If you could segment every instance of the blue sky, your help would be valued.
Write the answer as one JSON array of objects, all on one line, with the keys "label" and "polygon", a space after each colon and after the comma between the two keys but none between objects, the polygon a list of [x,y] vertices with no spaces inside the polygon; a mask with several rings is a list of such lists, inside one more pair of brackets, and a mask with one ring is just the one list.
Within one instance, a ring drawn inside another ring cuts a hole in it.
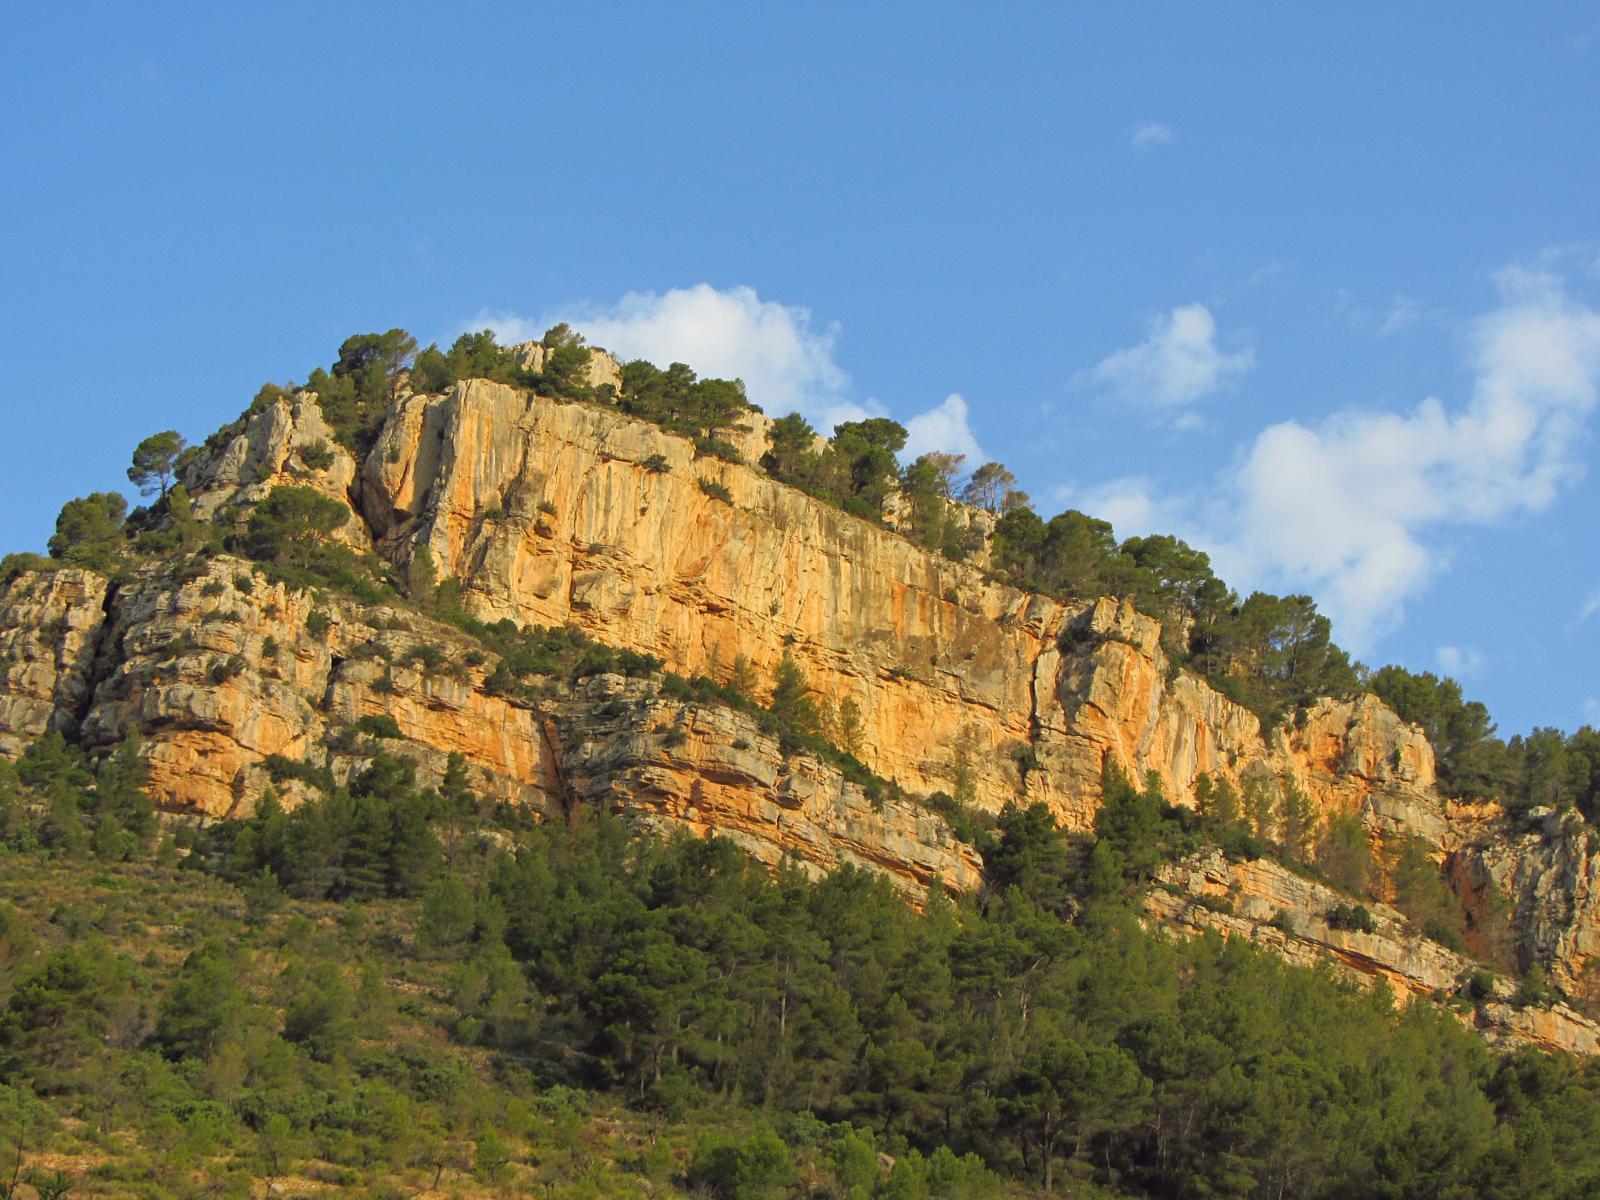
[{"label": "blue sky", "polygon": [[950,6],[524,6],[514,15],[488,5],[30,6],[8,21],[8,68],[0,82],[3,218],[0,548],[41,548],[65,498],[121,484],[131,446],[162,427],[199,438],[238,412],[264,379],[302,378],[349,333],[402,325],[427,342],[488,322],[508,334],[566,316],[615,349],[742,376],[769,410],[887,413],[912,424],[917,440],[1007,462],[1046,513],[1075,505],[1114,519],[1120,534],[1175,531],[1206,547],[1235,586],[1312,592],[1365,660],[1455,672],[1509,732],[1600,719],[1600,563],[1595,556],[1597,382],[1600,371],[1600,15],[1594,5]]}]

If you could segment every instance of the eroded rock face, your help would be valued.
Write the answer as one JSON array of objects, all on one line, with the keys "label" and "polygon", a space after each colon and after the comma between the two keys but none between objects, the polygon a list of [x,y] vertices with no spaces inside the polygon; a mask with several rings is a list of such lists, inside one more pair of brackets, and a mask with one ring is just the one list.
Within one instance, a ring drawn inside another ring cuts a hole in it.
[{"label": "eroded rock face", "polygon": [[[277,399],[236,421],[234,435],[215,447],[204,447],[184,472],[184,483],[191,496],[195,518],[213,523],[231,511],[242,514],[280,485],[307,486],[346,504],[357,476],[357,465],[351,453],[335,441],[332,429],[327,424],[313,392],[301,392],[292,399]],[[350,521],[334,535],[358,550],[371,549],[366,527],[352,511]],[[325,454],[331,460],[324,466],[312,466],[306,455],[315,463]]]},{"label": "eroded rock face", "polygon": [[[85,743],[109,747],[137,726],[150,761],[152,794],[162,807],[215,819],[248,816],[270,786],[292,807],[304,791],[293,779],[273,780],[269,756],[329,766],[336,780],[346,781],[383,748],[414,760],[424,783],[439,783],[452,754],[462,755],[480,794],[561,817],[574,805],[606,804],[653,828],[725,833],[770,864],[789,854],[815,872],[848,863],[885,872],[915,901],[932,885],[969,890],[980,884],[976,855],[952,837],[942,818],[906,798],[874,803],[830,766],[803,755],[786,759],[749,716],[727,709],[663,698],[655,682],[600,675],[570,686],[550,680],[550,696],[534,705],[496,694],[484,684],[495,663],[472,638],[408,610],[312,596],[269,583],[241,559],[219,558],[181,573],[148,567],[113,592],[93,573],[69,570],[24,576],[0,598],[0,744],[10,756],[75,713]],[[392,717],[399,740],[359,735],[356,722],[367,716]]]},{"label": "eroded rock face", "polygon": [[1510,907],[1524,960],[1541,965],[1552,981],[1570,995],[1600,999],[1600,980],[1595,972],[1600,963],[1600,835],[1576,815],[1534,811],[1512,835],[1480,836],[1456,855],[1457,888],[1464,894],[1498,897]]},{"label": "eroded rock face", "polygon": [[[545,625],[576,624],[602,641],[658,654],[673,670],[725,679],[741,656],[769,681],[785,651],[798,660],[818,694],[837,710],[851,700],[863,715],[862,759],[912,792],[958,791],[969,782],[977,803],[994,812],[1016,797],[1044,801],[1077,828],[1091,821],[1107,756],[1137,777],[1156,770],[1170,797],[1187,801],[1201,772],[1237,779],[1252,769],[1295,778],[1321,803],[1357,811],[1376,788],[1426,792],[1434,780],[1427,742],[1374,701],[1323,702],[1299,732],[1267,743],[1254,716],[1165,660],[1156,622],[1115,601],[1068,605],[992,582],[977,567],[930,554],[891,531],[823,505],[752,468],[694,456],[692,444],[604,406],[554,403],[502,385],[469,380],[442,396],[410,396],[396,404],[361,475],[362,506],[383,549],[397,558],[426,543],[443,573],[460,577],[479,616]],[[1016,755],[1031,745],[1039,767],[1021,772]],[[726,486],[731,504],[705,493],[702,482]]]},{"label": "eroded rock face", "polygon": [[1589,1055],[1600,1053],[1600,1025],[1564,1004],[1516,1004],[1516,986],[1504,979],[1495,980],[1488,996],[1473,995],[1476,963],[1421,936],[1400,912],[1381,904],[1365,905],[1373,930],[1340,929],[1329,923],[1329,914],[1351,902],[1346,896],[1271,861],[1229,862],[1218,850],[1163,868],[1146,902],[1146,911],[1167,928],[1217,931],[1268,946],[1289,961],[1309,966],[1327,962],[1354,981],[1385,983],[1401,1004],[1417,998],[1453,1000],[1458,1014],[1496,1040],[1523,1042]]},{"label": "eroded rock face", "polygon": [[753,718],[731,709],[664,700],[649,682],[600,675],[580,685],[572,699],[553,706],[566,746],[562,765],[575,799],[587,806],[607,802],[645,818],[645,823],[666,833],[684,827],[697,834],[730,836],[763,862],[774,864],[787,853],[815,872],[848,864],[887,873],[915,900],[933,886],[968,892],[981,885],[980,862],[971,847],[956,841],[941,817],[907,797],[886,797],[876,804],[832,767],[804,755],[785,760],[774,737],[761,733]]},{"label": "eroded rock face", "polygon": [[[955,564],[882,527],[823,505],[747,466],[696,456],[693,445],[603,404],[560,403],[480,380],[435,396],[400,395],[362,465],[336,445],[310,393],[264,406],[190,466],[185,477],[201,520],[222,521],[284,484],[310,485],[353,506],[343,539],[404,567],[423,545],[481,618],[580,627],[603,643],[658,655],[672,671],[727,679],[742,656],[765,681],[789,652],[834,713],[850,700],[862,715],[858,757],[913,795],[946,790],[993,812],[1012,800],[1043,801],[1075,830],[1092,826],[1107,761],[1137,780],[1153,771],[1170,799],[1192,804],[1199,777],[1298,787],[1318,813],[1359,814],[1374,838],[1421,837],[1465,895],[1508,905],[1518,952],[1571,994],[1581,994],[1600,942],[1591,833],[1556,823],[1510,835],[1491,811],[1442,803],[1427,740],[1373,697],[1318,701],[1291,726],[1264,734],[1256,717],[1166,658],[1158,624],[1123,602],[1062,603],[989,580],[975,561]],[[738,711],[668,699],[650,682],[610,676],[550,686],[537,703],[512,700],[486,686],[494,656],[458,631],[401,608],[371,607],[274,586],[236,558],[143,567],[115,586],[88,571],[64,570],[19,577],[0,596],[0,752],[13,756],[51,727],[80,732],[90,745],[109,746],[137,724],[151,757],[153,791],[163,807],[218,818],[250,814],[269,785],[294,804],[302,785],[272,775],[271,757],[326,765],[340,781],[359,771],[381,744],[354,731],[361,717],[389,717],[424,781],[439,780],[452,753],[463,756],[481,793],[557,816],[603,802],[654,828],[730,835],[767,863],[789,854],[816,871],[850,862],[887,873],[914,900],[929,886],[979,887],[978,860],[915,798],[873,802],[825,763],[784,756]],[[1466,961],[1424,939],[1381,905],[1375,934],[1326,928],[1336,893],[1266,862],[1228,864],[1218,856],[1172,872],[1151,899],[1151,914],[1174,928],[1218,928],[1270,944],[1297,961],[1327,961],[1410,994],[1459,993]],[[1507,993],[1476,1004],[1474,1020],[1506,1035],[1591,1051],[1595,1030],[1569,1009],[1517,1007]],[[758,460],[771,422],[757,414],[730,438],[746,461]],[[1293,933],[1270,923],[1278,909],[1294,915]],[[732,504],[706,492],[701,483],[725,486]]]},{"label": "eroded rock face", "polygon": [[[594,388],[610,387],[614,392],[622,390],[621,364],[609,353],[600,347],[590,347],[584,383]],[[550,353],[541,341],[529,341],[510,346],[509,351],[514,357],[518,367],[525,371],[538,372],[543,371]]]},{"label": "eroded rock face", "polygon": [[95,656],[110,581],[91,571],[68,568],[21,575],[0,592],[0,753],[15,758],[36,738],[55,728],[72,733],[92,694]]}]

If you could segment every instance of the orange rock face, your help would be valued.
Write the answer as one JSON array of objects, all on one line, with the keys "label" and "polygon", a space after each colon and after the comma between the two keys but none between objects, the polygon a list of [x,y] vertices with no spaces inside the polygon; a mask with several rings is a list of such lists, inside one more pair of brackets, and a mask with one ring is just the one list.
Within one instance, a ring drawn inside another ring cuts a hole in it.
[{"label": "orange rock face", "polygon": [[0,593],[0,746],[0,753],[15,758],[37,737],[54,728],[74,729],[79,715],[92,696],[96,644],[103,621],[109,581],[93,572],[77,569],[66,569],[19,576]]},{"label": "orange rock face", "polygon": [[[915,902],[934,886],[970,891],[981,883],[975,854],[952,837],[942,817],[908,798],[870,799],[829,765],[805,756],[784,757],[750,717],[728,709],[664,699],[654,683],[601,675],[570,686],[554,680],[537,707],[496,694],[484,684],[496,661],[469,637],[408,610],[365,606],[270,585],[242,560],[218,558],[186,578],[150,567],[114,591],[91,572],[63,571],[24,577],[0,601],[0,647],[10,648],[0,699],[0,729],[13,756],[52,725],[72,721],[90,744],[109,745],[137,726],[150,763],[150,790],[162,808],[217,819],[250,815],[269,786],[292,808],[303,790],[293,779],[273,779],[270,756],[328,766],[336,780],[346,781],[383,748],[413,760],[424,782],[438,783],[453,753],[466,760],[475,788],[486,796],[561,816],[566,803],[607,804],[646,826],[727,834],[769,864],[787,855],[816,872],[848,864],[885,872]],[[401,737],[381,740],[354,732],[362,716],[392,717]]]},{"label": "orange rock face", "polygon": [[[1011,801],[1042,801],[1075,830],[1092,826],[1108,761],[1136,780],[1153,771],[1169,799],[1190,804],[1200,777],[1305,793],[1315,813],[1360,814],[1373,839],[1420,836],[1466,889],[1509,902],[1519,946],[1561,986],[1577,995],[1600,948],[1600,861],[1586,831],[1560,821],[1510,833],[1487,813],[1441,802],[1428,741],[1373,697],[1318,701],[1288,726],[1264,734],[1256,717],[1166,658],[1157,623],[1122,602],[1063,603],[996,583],[977,566],[929,553],[893,531],[813,500],[750,466],[695,456],[693,444],[601,404],[559,403],[497,384],[469,380],[441,396],[399,396],[363,464],[335,445],[312,395],[277,401],[238,422],[190,470],[196,515],[225,524],[279,485],[309,485],[352,505],[341,539],[405,569],[423,545],[480,618],[578,627],[607,645],[656,654],[670,670],[727,680],[741,658],[768,687],[785,654],[797,660],[825,709],[860,713],[857,757],[913,797],[941,790],[994,813]],[[75,569],[19,576],[0,596],[0,752],[13,756],[51,727],[80,732],[90,745],[108,746],[136,725],[144,736],[160,804],[213,819],[249,814],[270,785],[292,805],[301,792],[277,759],[314,762],[346,780],[382,747],[413,758],[424,781],[440,779],[451,755],[462,755],[480,792],[559,816],[571,805],[610,804],[645,826],[729,835],[767,863],[789,856],[814,871],[849,863],[885,872],[913,900],[931,886],[979,887],[978,861],[931,809],[910,798],[872,800],[824,762],[790,757],[738,711],[667,699],[649,682],[601,675],[574,686],[553,681],[537,703],[514,701],[486,686],[496,660],[468,636],[413,612],[271,586],[244,561],[219,557],[197,566],[145,566],[117,584]],[[1330,898],[1271,864],[1210,864],[1169,881],[1181,894],[1153,893],[1151,912],[1169,925],[1223,927],[1391,984],[1403,995],[1459,990],[1463,960],[1395,925],[1371,936],[1318,928]],[[1505,1008],[1491,1020],[1487,1003],[1476,1018],[1511,1035],[1589,1050],[1593,1029],[1569,1010]],[[769,422],[757,416],[732,440],[746,460],[759,458]],[[363,716],[392,717],[401,737],[379,741],[355,729]],[[1307,923],[1292,936],[1267,922],[1284,905]],[[1232,916],[1194,900],[1202,894],[1234,904]]]},{"label": "orange rock face", "polygon": [[[1201,773],[1239,781],[1253,774],[1297,784],[1323,809],[1370,810],[1400,829],[1432,820],[1432,756],[1424,739],[1374,700],[1319,703],[1296,729],[1263,738],[1256,717],[1166,661],[1156,624],[1124,603],[1065,604],[995,583],[975,567],[930,554],[896,533],[818,502],[750,467],[696,456],[692,444],[603,405],[559,403],[500,385],[470,380],[442,396],[402,396],[391,408],[375,448],[360,467],[338,446],[319,470],[305,464],[308,449],[331,447],[331,435],[309,392],[243,418],[191,470],[195,512],[217,521],[284,484],[309,485],[353,501],[344,541],[374,547],[402,566],[425,544],[442,574],[463,580],[469,605],[484,618],[580,627],[602,642],[656,654],[674,671],[726,679],[742,657],[767,681],[790,653],[831,712],[853,703],[861,718],[858,757],[912,793],[948,792],[994,812],[1012,800],[1043,801],[1075,829],[1091,825],[1108,759],[1137,779],[1153,770],[1170,798],[1189,803]],[[217,817],[250,811],[268,781],[264,759],[320,754],[329,731],[366,715],[392,715],[410,744],[436,757],[462,753],[507,800],[543,797],[543,749],[524,711],[481,688],[482,669],[427,674],[406,663],[406,634],[373,627],[398,618],[327,599],[328,633],[309,635],[312,599],[280,588],[234,586],[245,565],[214,563],[205,577],[179,581],[152,570],[122,587],[105,619],[106,584],[81,571],[18,585],[0,620],[13,651],[0,703],[0,747],[14,753],[53,721],[107,742],[135,719],[148,735],[157,789],[166,803]],[[759,455],[767,421],[759,416],[735,439],[746,456]],[[731,505],[701,489],[712,480],[729,489]],[[461,643],[452,630],[409,636]],[[110,651],[92,668],[94,638]]]},{"label": "orange rock face", "polygon": [[[800,662],[817,694],[836,709],[852,701],[863,717],[862,760],[913,792],[970,790],[977,804],[994,812],[1012,799],[1042,800],[1078,828],[1091,820],[1107,756],[1138,778],[1153,769],[1171,797],[1187,802],[1201,772],[1237,779],[1252,770],[1293,779],[1321,804],[1356,810],[1374,789],[1394,786],[1424,794],[1434,781],[1427,742],[1374,701],[1321,704],[1301,731],[1267,741],[1254,716],[1165,660],[1156,623],[1114,600],[1070,606],[995,583],[976,568],[930,554],[897,534],[824,505],[748,466],[695,458],[692,444],[602,406],[553,403],[504,386],[473,380],[440,397],[412,396],[397,403],[361,476],[361,502],[381,547],[401,559],[425,543],[443,572],[461,578],[479,615],[545,625],[575,624],[602,641],[655,653],[673,670],[726,679],[741,656],[768,680],[785,652]],[[1030,746],[1040,767],[1022,776],[1015,755]],[[707,480],[728,488],[731,505],[703,492]]]},{"label": "orange rock face", "polygon": [[1229,937],[1242,937],[1271,948],[1287,960],[1308,966],[1326,962],[1355,982],[1388,986],[1398,1004],[1450,996],[1461,1019],[1483,1030],[1492,1039],[1590,1055],[1600,1052],[1600,1025],[1564,1004],[1515,1004],[1516,985],[1498,978],[1487,995],[1473,995],[1476,962],[1420,936],[1398,911],[1381,904],[1367,906],[1372,930],[1340,929],[1329,923],[1329,912],[1350,901],[1343,894],[1267,860],[1231,862],[1215,851],[1164,868],[1146,902],[1146,911],[1166,928],[1218,931]]}]

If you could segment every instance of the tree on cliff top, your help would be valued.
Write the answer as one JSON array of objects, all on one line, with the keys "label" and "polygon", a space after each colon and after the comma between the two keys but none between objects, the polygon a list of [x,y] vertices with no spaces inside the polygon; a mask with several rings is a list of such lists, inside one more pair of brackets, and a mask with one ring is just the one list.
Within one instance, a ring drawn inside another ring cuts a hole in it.
[{"label": "tree on cliff top", "polygon": [[185,440],[177,431],[169,430],[151,435],[140,442],[133,452],[132,463],[127,472],[128,479],[139,487],[142,496],[159,495],[162,500],[166,498],[174,480],[178,461],[185,448]]},{"label": "tree on cliff top", "polygon": [[295,567],[304,570],[310,567],[325,539],[346,522],[351,512],[346,506],[311,487],[278,487],[256,507],[249,520],[245,541],[247,550],[253,557]]},{"label": "tree on cliff top", "polygon": [[118,493],[99,492],[67,502],[59,513],[54,534],[49,540],[48,547],[51,557],[72,565],[104,571],[111,569],[124,543],[123,526],[127,510],[127,501]]},{"label": "tree on cliff top", "polygon": [[338,359],[329,371],[317,368],[307,380],[307,387],[316,393],[324,414],[342,445],[363,454],[375,435],[377,423],[389,399],[396,374],[411,364],[418,348],[415,338],[397,327],[384,333],[357,334],[341,343]]}]

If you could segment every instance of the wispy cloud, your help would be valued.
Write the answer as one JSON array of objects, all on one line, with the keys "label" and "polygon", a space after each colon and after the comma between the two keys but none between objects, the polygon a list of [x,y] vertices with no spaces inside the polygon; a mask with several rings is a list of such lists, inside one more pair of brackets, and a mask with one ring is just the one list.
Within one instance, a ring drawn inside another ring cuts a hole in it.
[{"label": "wispy cloud", "polygon": [[1468,342],[1474,385],[1466,402],[1455,410],[1429,396],[1409,411],[1340,410],[1316,424],[1288,420],[1263,429],[1211,485],[1195,495],[1174,495],[1145,479],[1119,480],[1076,497],[1081,506],[1124,515],[1118,533],[1177,532],[1211,551],[1222,575],[1240,585],[1311,591],[1339,623],[1341,637],[1360,652],[1398,619],[1404,605],[1447,564],[1430,536],[1443,528],[1481,526],[1549,508],[1582,472],[1586,421],[1600,397],[1600,313],[1569,294],[1565,279],[1548,270],[1511,266],[1495,274],[1501,302],[1472,325]]},{"label": "wispy cloud", "polygon": [[1395,294],[1386,302],[1374,307],[1361,302],[1353,293],[1341,288],[1336,295],[1334,310],[1336,318],[1358,332],[1378,337],[1388,337],[1403,332],[1429,317],[1437,318],[1440,314],[1430,312],[1420,299],[1404,294]]},{"label": "wispy cloud", "polygon": [[1255,269],[1248,278],[1247,285],[1251,288],[1257,288],[1273,282],[1295,271],[1298,263],[1279,260],[1272,260]]},{"label": "wispy cloud", "polygon": [[1130,144],[1135,150],[1146,150],[1172,143],[1175,135],[1172,129],[1165,124],[1156,122],[1145,122],[1136,126],[1131,133]]},{"label": "wispy cloud", "polygon": [[1115,351],[1078,377],[1077,383],[1097,389],[1125,403],[1142,406],[1181,426],[1194,419],[1187,406],[1235,381],[1254,366],[1254,354],[1248,348],[1230,354],[1217,345],[1215,320],[1204,303],[1182,305],[1150,321],[1146,338],[1136,345]]},{"label": "wispy cloud", "polygon": [[1467,646],[1441,645],[1436,650],[1436,661],[1442,673],[1460,680],[1480,674],[1487,662],[1483,653],[1475,647]]},{"label": "wispy cloud", "polygon": [[1585,600],[1579,611],[1575,624],[1582,624],[1600,612],[1600,588],[1596,588]]},{"label": "wispy cloud", "polygon": [[1423,307],[1420,301],[1410,296],[1397,295],[1393,297],[1383,315],[1377,331],[1380,336],[1389,336],[1407,328],[1416,322],[1422,314]]}]

